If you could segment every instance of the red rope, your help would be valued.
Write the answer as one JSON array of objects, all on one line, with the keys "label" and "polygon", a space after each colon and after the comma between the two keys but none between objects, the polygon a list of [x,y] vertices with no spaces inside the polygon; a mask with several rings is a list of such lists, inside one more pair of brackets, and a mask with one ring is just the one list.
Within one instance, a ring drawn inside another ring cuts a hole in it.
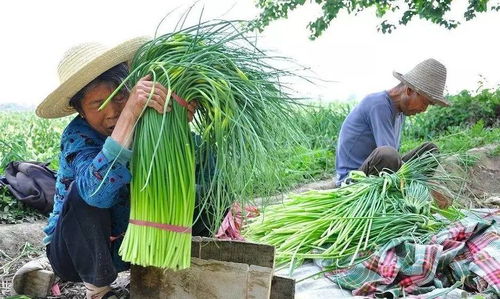
[{"label": "red rope", "polygon": [[189,110],[190,107],[189,106],[187,101],[183,99],[173,92],[172,92],[171,96],[173,97],[175,101],[176,101],[182,106]]},{"label": "red rope", "polygon": [[189,235],[192,231],[190,227],[186,227],[173,225],[158,223],[140,220],[129,219],[129,223],[136,225],[143,226],[152,227],[164,230],[169,231],[180,233],[189,233]]}]

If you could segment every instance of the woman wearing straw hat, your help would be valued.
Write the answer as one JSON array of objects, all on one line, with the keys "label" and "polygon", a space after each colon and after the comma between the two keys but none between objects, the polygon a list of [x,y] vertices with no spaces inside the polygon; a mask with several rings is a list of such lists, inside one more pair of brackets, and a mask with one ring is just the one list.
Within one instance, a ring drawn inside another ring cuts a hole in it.
[{"label": "woman wearing straw hat", "polygon": [[424,112],[429,105],[449,106],[443,95],[446,78],[446,69],[444,65],[436,60],[431,58],[421,62],[407,73],[403,75],[397,72],[392,73],[400,81],[398,85],[388,90],[368,95],[351,111],[343,123],[340,131],[336,155],[337,187],[344,181],[351,170],[361,170],[367,174],[376,174],[385,168],[396,172],[403,163],[427,151],[437,151],[437,146],[431,143],[425,143],[401,157],[398,151],[405,116],[409,116]]},{"label": "woman wearing straw hat", "polygon": [[[117,278],[117,273],[127,269],[129,265],[123,262],[117,253],[128,222],[130,208],[128,186],[131,176],[127,166],[131,156],[130,146],[134,128],[145,104],[162,114],[171,108],[165,106],[167,91],[161,84],[151,82],[149,76],[143,78],[132,88],[128,87],[113,97],[112,101],[104,109],[99,110],[100,106],[128,74],[127,62],[132,58],[137,49],[148,40],[144,38],[134,38],[111,48],[98,43],[88,43],[79,45],[68,50],[58,66],[58,71],[61,83],[37,108],[36,114],[43,118],[56,118],[78,113],[62,133],[60,163],[57,177],[54,209],[44,230],[46,234],[44,242],[47,246],[47,255],[55,272],[62,280],[73,281],[83,281],[87,290],[87,298],[110,298],[114,296],[109,285]],[[193,107],[189,105],[188,110],[190,120],[192,117]]]}]

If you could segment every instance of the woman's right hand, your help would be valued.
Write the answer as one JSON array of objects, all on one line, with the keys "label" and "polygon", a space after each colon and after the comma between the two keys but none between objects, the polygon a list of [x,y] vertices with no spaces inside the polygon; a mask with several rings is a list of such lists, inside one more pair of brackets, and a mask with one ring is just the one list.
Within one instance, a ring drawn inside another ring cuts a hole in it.
[{"label": "woman's right hand", "polygon": [[[112,132],[111,137],[125,148],[129,148],[131,143],[135,124],[138,118],[140,117],[145,105],[154,109],[160,113],[171,110],[170,105],[165,108],[167,89],[159,83],[152,84],[151,75],[147,75],[139,80],[132,90],[125,105],[125,106],[121,112],[116,125]],[[148,101],[150,94],[153,89],[154,85],[154,90],[150,100]]]},{"label": "woman's right hand", "polygon": [[[137,120],[140,116],[143,110],[145,105],[154,109],[160,113],[163,113],[167,95],[167,90],[164,86],[157,82],[153,83],[151,80],[151,75],[147,75],[139,80],[133,88],[130,94],[126,104],[122,112],[127,114],[133,118],[133,120]],[[165,111],[170,111],[172,107],[167,107]],[[151,98],[148,103],[148,99],[152,91],[153,91]],[[152,90],[154,85],[154,91]]]}]

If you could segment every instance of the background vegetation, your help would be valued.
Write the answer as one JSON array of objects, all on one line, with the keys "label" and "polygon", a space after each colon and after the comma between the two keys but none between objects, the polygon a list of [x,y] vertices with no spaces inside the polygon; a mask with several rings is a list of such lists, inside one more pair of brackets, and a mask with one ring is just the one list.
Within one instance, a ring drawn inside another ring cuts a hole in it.
[{"label": "background vegetation", "polygon": [[[463,153],[471,148],[499,142],[500,138],[500,90],[490,90],[486,89],[478,92],[465,91],[448,97],[453,105],[447,108],[437,107],[430,107],[427,112],[406,119],[401,153],[407,151],[425,141],[431,141],[437,144],[443,153]],[[306,106],[296,114],[296,122],[307,138],[300,143],[283,140],[283,146],[276,154],[283,163],[283,171],[276,180],[276,192],[284,191],[311,180],[332,178],[334,170],[334,161],[337,136],[343,121],[352,108],[353,104],[332,103],[324,106],[314,105]],[[0,175],[4,173],[4,168],[9,161],[21,160],[50,162],[50,168],[58,169],[58,160],[60,135],[71,118],[48,120],[40,119],[31,112],[0,112]],[[13,199],[5,188],[0,188],[0,223],[11,223],[40,218],[36,212],[24,207]],[[498,145],[491,155],[500,155],[500,149]]]}]

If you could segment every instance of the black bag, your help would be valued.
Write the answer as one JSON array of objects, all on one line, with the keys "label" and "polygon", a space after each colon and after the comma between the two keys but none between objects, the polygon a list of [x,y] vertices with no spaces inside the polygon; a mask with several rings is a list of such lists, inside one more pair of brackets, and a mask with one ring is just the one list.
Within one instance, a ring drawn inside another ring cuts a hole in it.
[{"label": "black bag", "polygon": [[15,161],[9,163],[5,169],[5,177],[0,179],[0,186],[5,185],[15,198],[26,205],[34,208],[46,215],[52,211],[54,200],[56,177],[56,173],[47,167],[49,163]]}]

